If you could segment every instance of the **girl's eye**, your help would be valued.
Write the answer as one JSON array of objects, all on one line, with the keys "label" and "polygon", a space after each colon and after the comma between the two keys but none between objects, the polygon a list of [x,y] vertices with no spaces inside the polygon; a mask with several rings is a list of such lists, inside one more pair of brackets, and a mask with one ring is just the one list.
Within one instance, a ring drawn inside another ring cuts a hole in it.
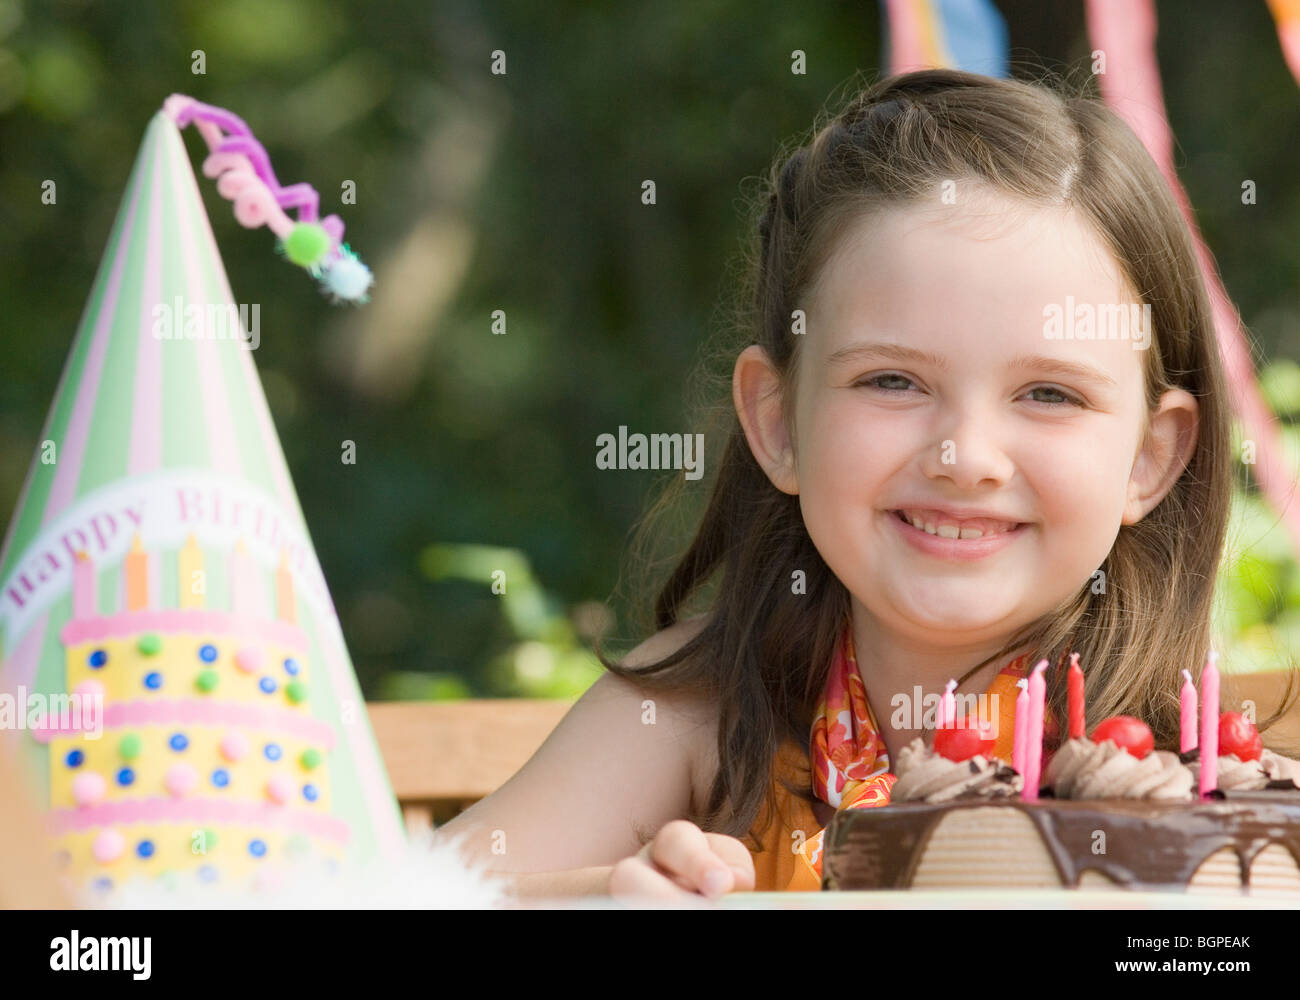
[{"label": "girl's eye", "polygon": [[[906,386],[914,385],[911,379],[896,373],[885,373],[877,375],[869,376],[854,383],[854,387],[869,386],[883,392],[896,393],[907,391]],[[1084,405],[1080,399],[1053,386],[1039,386],[1029,389],[1029,393],[1047,393],[1059,398],[1051,399],[1039,399],[1034,401],[1051,406],[1061,406],[1066,405],[1080,407]],[[885,384],[892,380],[894,384]]]},{"label": "girl's eye", "polygon": [[1028,391],[1031,393],[1041,392],[1053,394],[1061,398],[1058,400],[1038,400],[1049,405],[1070,405],[1078,407],[1082,407],[1083,403],[1077,398],[1053,386],[1038,386]]},{"label": "girl's eye", "polygon": [[901,386],[889,386],[878,384],[883,380],[896,380],[900,382],[911,384],[911,380],[897,373],[886,373],[865,378],[855,383],[855,387],[868,385],[886,392],[894,392],[905,391]]}]

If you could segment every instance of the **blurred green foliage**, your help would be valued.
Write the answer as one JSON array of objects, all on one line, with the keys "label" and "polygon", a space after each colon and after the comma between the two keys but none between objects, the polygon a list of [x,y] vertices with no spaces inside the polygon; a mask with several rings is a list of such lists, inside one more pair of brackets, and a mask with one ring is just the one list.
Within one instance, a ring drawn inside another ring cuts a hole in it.
[{"label": "blurred green foliage", "polygon": [[[807,5],[735,0],[646,5],[398,0],[157,0],[118,4],[0,0],[0,307],[5,322],[0,387],[0,512],[6,520],[17,498],[146,124],[168,94],[179,91],[236,111],[265,142],[281,181],[311,182],[346,223],[349,242],[376,271],[376,301],[359,311],[331,309],[303,277],[274,257],[267,233],[241,230],[211,183],[199,183],[237,300],[261,303],[262,345],[255,356],[307,520],[368,698],[578,693],[598,672],[588,648],[598,633],[616,650],[632,644],[628,600],[649,601],[641,581],[609,603],[630,529],[654,484],[650,473],[597,471],[595,438],[618,429],[694,433],[684,383],[706,340],[723,326],[749,199],[782,141],[799,134],[854,72],[876,73],[882,52],[875,3]],[[1161,0],[1159,57],[1181,176],[1234,301],[1267,358],[1300,357],[1300,195],[1293,158],[1300,132],[1300,91],[1286,70],[1264,2]],[[1223,619],[1241,649],[1265,663],[1269,641],[1290,641],[1300,584],[1289,539],[1245,486],[1233,559],[1223,575]],[[1018,64],[1060,69],[1086,62],[1090,51],[1079,0],[1000,0]],[[1265,371],[1265,389],[1288,421],[1298,410],[1300,369],[1288,362]],[[339,466],[341,440],[357,442],[357,465]],[[640,203],[643,179],[657,181],[657,205]],[[1258,205],[1241,205],[1242,180],[1256,182]],[[790,74],[792,50],[807,53],[807,75]],[[493,50],[507,54],[507,75],[490,74]],[[57,204],[41,204],[40,185],[57,181]],[[339,204],[345,180],[356,182],[357,204]],[[508,333],[492,334],[493,310],[505,311]],[[706,469],[718,460],[721,442],[706,440]],[[492,593],[492,571],[505,571],[505,593]],[[197,169],[200,145],[186,134]]]}]

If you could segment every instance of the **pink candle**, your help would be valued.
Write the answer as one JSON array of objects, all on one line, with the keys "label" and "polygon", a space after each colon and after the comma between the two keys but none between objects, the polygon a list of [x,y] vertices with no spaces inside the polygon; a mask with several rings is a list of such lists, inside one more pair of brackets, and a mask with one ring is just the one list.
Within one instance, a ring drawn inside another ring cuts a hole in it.
[{"label": "pink candle", "polygon": [[956,684],[956,680],[950,680],[945,687],[936,716],[936,728],[946,728],[952,726],[955,721],[955,701],[954,692]]},{"label": "pink candle", "polygon": [[1012,767],[1023,776],[1025,767],[1026,734],[1029,701],[1028,690],[1028,679],[1022,678],[1016,683],[1020,690],[1016,700],[1015,713],[1015,726],[1013,736]]},{"label": "pink candle", "polygon": [[1180,749],[1180,753],[1186,753],[1197,746],[1197,699],[1190,672],[1184,668],[1182,672],[1185,682],[1181,690]]},{"label": "pink candle", "polygon": [[73,594],[74,612],[73,617],[78,620],[93,617],[97,614],[96,585],[96,575],[94,565],[85,551],[77,551],[74,567],[74,581]]},{"label": "pink candle", "polygon": [[1049,664],[1047,659],[1042,659],[1031,674],[1028,687],[1029,701],[1027,713],[1027,740],[1025,750],[1025,768],[1022,792],[1022,800],[1037,801],[1041,768],[1045,699],[1045,671]]},{"label": "pink candle", "polygon": [[1217,787],[1217,770],[1219,713],[1220,705],[1219,676],[1216,664],[1218,654],[1211,650],[1201,676],[1201,696],[1200,777],[1199,790],[1202,798]]},{"label": "pink candle", "polygon": [[232,553],[230,563],[231,609],[233,614],[238,617],[253,617],[257,610],[254,600],[254,576],[256,569],[241,538]]}]

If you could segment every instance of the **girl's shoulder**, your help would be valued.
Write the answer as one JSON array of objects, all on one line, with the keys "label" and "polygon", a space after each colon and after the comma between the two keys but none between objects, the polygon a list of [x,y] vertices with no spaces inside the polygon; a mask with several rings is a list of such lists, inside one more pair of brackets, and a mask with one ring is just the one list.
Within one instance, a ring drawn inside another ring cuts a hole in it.
[{"label": "girl's shoulder", "polygon": [[[698,808],[706,798],[718,766],[717,748],[718,704],[707,692],[680,692],[668,695],[646,691],[645,696],[654,706],[655,725],[668,725],[672,730],[674,739],[682,744],[690,762],[691,804]],[[675,652],[695,637],[707,625],[708,615],[702,615],[692,619],[680,621],[652,635],[626,655],[622,665],[632,667],[656,662]],[[623,680],[607,673],[603,679]]]}]

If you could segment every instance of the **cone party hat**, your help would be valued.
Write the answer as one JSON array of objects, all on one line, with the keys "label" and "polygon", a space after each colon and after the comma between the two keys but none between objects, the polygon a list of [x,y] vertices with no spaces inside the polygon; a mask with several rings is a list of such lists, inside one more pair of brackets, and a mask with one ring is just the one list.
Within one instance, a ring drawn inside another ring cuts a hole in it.
[{"label": "cone party hat", "polygon": [[316,219],[316,194],[305,184],[281,189],[260,146],[236,117],[175,94],[149,124],[0,555],[0,737],[11,743],[47,812],[51,855],[75,890],[109,889],[137,878],[248,887],[291,862],[335,868],[393,854],[403,841],[399,816],[340,629],[253,362],[261,321],[235,304],[179,129],[195,123],[212,151],[203,166],[245,226],[266,225],[278,235],[289,261],[305,267],[339,298],[361,298],[370,275],[341,240],[342,222]]}]

